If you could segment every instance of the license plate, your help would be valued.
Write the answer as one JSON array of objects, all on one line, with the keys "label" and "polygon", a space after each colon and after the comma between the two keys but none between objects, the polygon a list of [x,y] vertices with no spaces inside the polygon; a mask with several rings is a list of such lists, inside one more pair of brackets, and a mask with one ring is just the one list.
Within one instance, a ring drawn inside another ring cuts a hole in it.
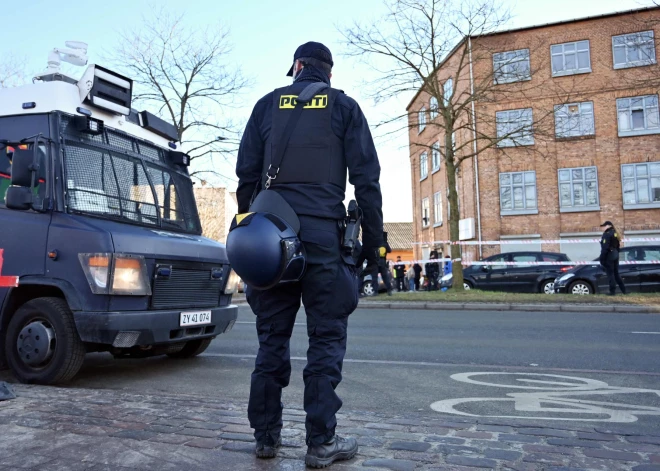
[{"label": "license plate", "polygon": [[209,324],[211,323],[211,311],[201,311],[197,312],[184,312],[180,313],[180,326],[189,326]]}]

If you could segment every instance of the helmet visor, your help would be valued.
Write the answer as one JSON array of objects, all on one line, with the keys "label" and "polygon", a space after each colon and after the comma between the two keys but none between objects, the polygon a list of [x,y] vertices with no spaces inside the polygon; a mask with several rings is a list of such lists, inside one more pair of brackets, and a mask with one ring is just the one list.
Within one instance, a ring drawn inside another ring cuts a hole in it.
[{"label": "helmet visor", "polygon": [[306,266],[304,246],[298,238],[282,239],[283,262],[284,264],[283,273],[279,283],[294,282],[298,281],[303,277]]}]

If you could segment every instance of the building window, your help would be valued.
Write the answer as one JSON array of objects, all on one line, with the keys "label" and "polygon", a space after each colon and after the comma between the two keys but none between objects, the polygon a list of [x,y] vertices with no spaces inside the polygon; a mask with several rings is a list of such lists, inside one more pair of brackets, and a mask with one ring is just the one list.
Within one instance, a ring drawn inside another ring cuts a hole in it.
[{"label": "building window", "polygon": [[497,137],[499,140],[497,147],[509,147],[527,145],[534,145],[533,129],[532,127],[533,123],[532,108],[521,109],[496,112]]},{"label": "building window", "polygon": [[590,45],[588,40],[561,44],[551,46],[552,72],[552,76],[560,76],[591,72],[590,59]]},{"label": "building window", "polygon": [[418,112],[418,132],[420,133],[425,129],[426,125],[426,110],[427,109],[423,108]]},{"label": "building window", "polygon": [[424,198],[422,201],[422,226],[424,227],[428,227],[430,223],[429,199],[430,198]]},{"label": "building window", "polygon": [[449,105],[451,97],[453,93],[453,82],[452,78],[448,78],[445,82],[443,86],[443,94],[445,105]]},{"label": "building window", "polygon": [[599,210],[597,167],[593,167],[571,168],[559,169],[558,174],[560,203],[560,212],[569,212],[589,210]]},{"label": "building window", "polygon": [[438,101],[435,97],[431,97],[430,99],[429,108],[430,119],[433,120],[438,116]]},{"label": "building window", "polygon": [[435,172],[439,170],[441,165],[440,142],[433,144],[432,149],[432,172]]},{"label": "building window", "polygon": [[423,152],[420,156],[420,180],[427,178],[428,174],[428,161],[427,152]]},{"label": "building window", "polygon": [[561,138],[591,135],[595,134],[594,115],[593,102],[583,102],[581,103],[576,103],[556,105],[554,109],[555,117],[555,127],[556,137]]},{"label": "building window", "polygon": [[493,68],[494,84],[500,84],[527,80],[531,80],[530,57],[529,49],[517,50],[493,54]]},{"label": "building window", "polygon": [[660,120],[658,106],[658,95],[643,96],[617,99],[618,125],[618,136],[630,136],[660,133]]},{"label": "building window", "polygon": [[442,225],[443,222],[442,217],[442,203],[441,192],[435,192],[434,195],[434,225],[437,226]]},{"label": "building window", "polygon": [[660,207],[660,162],[650,162],[652,163],[634,164],[625,164],[621,166],[622,174],[623,202],[624,209],[642,209],[650,207]]},{"label": "building window", "polygon": [[500,186],[500,202],[502,215],[527,214],[537,214],[536,177],[534,170],[526,172],[512,172],[499,174]]},{"label": "building window", "polygon": [[612,39],[614,63],[614,68],[617,69],[642,66],[656,63],[654,39],[654,33],[652,30],[643,32],[614,36]]}]

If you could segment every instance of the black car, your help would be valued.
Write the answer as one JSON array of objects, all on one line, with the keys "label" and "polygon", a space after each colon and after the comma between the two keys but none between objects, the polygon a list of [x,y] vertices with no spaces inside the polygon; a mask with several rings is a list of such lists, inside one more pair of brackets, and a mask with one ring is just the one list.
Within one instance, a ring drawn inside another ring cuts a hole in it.
[{"label": "black car", "polygon": [[[596,259],[593,264],[577,266],[557,278],[554,285],[556,293],[568,293],[584,295],[598,293],[607,293],[609,289],[608,278],[604,270]],[[619,264],[619,272],[628,292],[660,292],[660,264]],[[631,246],[620,249],[620,261],[660,261],[660,245],[651,245],[647,246]]]},{"label": "black car", "polygon": [[[573,266],[549,265],[535,265],[521,264],[507,265],[503,263],[499,265],[471,265],[464,268],[464,289],[471,289],[516,292],[527,292],[551,294],[555,293],[554,286],[554,280],[563,272],[570,270]],[[511,252],[496,255],[483,259],[484,262],[570,262],[568,256],[562,253],[540,252]],[[441,277],[441,287],[452,287],[452,274]]]}]

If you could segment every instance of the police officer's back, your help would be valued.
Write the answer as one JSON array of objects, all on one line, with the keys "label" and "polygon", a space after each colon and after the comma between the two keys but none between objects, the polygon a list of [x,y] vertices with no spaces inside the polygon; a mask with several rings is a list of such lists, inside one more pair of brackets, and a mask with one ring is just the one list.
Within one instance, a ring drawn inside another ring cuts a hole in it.
[{"label": "police officer's back", "polygon": [[[274,457],[279,447],[282,424],[281,392],[288,384],[291,371],[289,341],[301,300],[305,307],[309,339],[308,362],[304,370],[306,423],[308,450],[305,463],[313,467],[326,466],[339,459],[350,459],[357,451],[357,441],[335,436],[336,413],[343,403],[334,391],[341,380],[342,363],[346,348],[347,317],[358,305],[358,288],[355,265],[340,250],[341,231],[340,222],[347,215],[344,206],[346,175],[355,188],[355,195],[362,212],[362,246],[370,263],[376,263],[376,249],[382,246],[382,200],[379,183],[380,167],[371,135],[365,118],[357,103],[339,90],[325,87],[302,110],[300,119],[292,131],[287,126],[297,104],[297,98],[310,83],[324,82],[330,84],[332,57],[329,50],[320,43],[306,43],[296,51],[289,75],[294,76],[294,83],[268,94],[258,101],[249,120],[240,146],[236,170],[239,181],[237,192],[239,214],[248,212],[255,186],[277,192],[293,209],[300,219],[300,238],[306,252],[307,270],[300,282],[280,284],[266,290],[247,289],[247,299],[257,318],[257,329],[260,345],[252,378],[248,414],[257,441],[256,454],[263,458]],[[270,179],[263,177],[280,149],[285,149],[278,170],[269,172]],[[285,147],[282,137],[290,131],[290,139]]]}]

